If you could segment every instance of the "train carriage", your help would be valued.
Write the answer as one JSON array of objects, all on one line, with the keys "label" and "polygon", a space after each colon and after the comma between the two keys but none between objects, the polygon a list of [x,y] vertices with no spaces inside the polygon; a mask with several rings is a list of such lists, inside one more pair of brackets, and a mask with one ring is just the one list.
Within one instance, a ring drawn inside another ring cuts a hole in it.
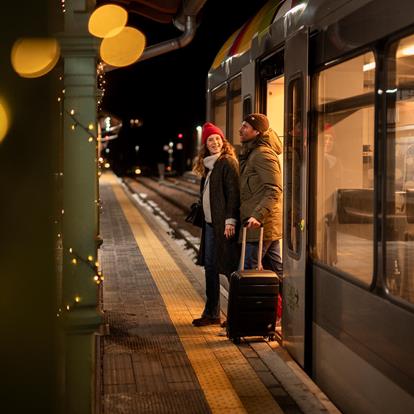
[{"label": "train carriage", "polygon": [[282,344],[339,408],[345,413],[414,413],[414,242],[414,19],[414,2],[399,0],[302,0],[270,1],[222,46],[208,74],[208,118],[224,129],[236,147],[240,145],[238,129],[244,115],[254,111],[266,112],[273,128],[283,140],[284,218],[283,256],[284,263]]}]

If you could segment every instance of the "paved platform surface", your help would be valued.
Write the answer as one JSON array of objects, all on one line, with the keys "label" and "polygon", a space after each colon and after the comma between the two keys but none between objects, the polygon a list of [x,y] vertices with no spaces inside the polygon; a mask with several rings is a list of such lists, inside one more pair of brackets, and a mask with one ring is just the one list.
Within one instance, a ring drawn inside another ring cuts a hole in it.
[{"label": "paved platform surface", "polygon": [[[243,342],[239,347],[217,334],[219,327],[194,328],[190,320],[200,315],[204,303],[202,273],[183,253],[182,249],[171,240],[158,222],[133,200],[113,175],[107,174],[101,178],[100,189],[104,207],[101,223],[101,231],[104,241],[100,254],[100,259],[105,276],[103,295],[103,307],[109,331],[101,340],[101,361],[100,372],[102,388],[101,413],[129,413],[307,413],[338,412],[320,392],[292,362],[277,344],[260,341]],[[274,371],[284,372],[284,378],[278,378]]]}]

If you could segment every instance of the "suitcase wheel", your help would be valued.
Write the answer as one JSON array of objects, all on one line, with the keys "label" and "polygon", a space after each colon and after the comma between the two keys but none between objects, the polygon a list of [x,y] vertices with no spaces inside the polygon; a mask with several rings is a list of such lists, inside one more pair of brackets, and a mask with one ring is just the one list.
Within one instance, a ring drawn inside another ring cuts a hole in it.
[{"label": "suitcase wheel", "polygon": [[268,338],[266,339],[270,342],[271,341],[275,341],[275,335],[271,334],[273,335],[269,335],[266,337],[264,337],[265,339]]}]

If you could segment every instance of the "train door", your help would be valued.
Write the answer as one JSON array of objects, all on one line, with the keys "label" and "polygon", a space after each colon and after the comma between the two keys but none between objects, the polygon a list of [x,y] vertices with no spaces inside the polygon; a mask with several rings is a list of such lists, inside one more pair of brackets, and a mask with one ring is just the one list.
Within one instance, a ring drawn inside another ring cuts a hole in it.
[{"label": "train door", "polygon": [[[260,73],[262,81],[261,83],[263,112],[267,115],[271,127],[277,134],[280,139],[283,147],[284,123],[284,62],[283,51],[271,56],[262,62]],[[279,155],[279,159],[282,173],[282,188],[283,186],[283,153]],[[276,330],[279,336],[281,335],[281,327],[278,322]],[[283,242],[281,239],[281,249],[282,261],[283,259]]]},{"label": "train door", "polygon": [[307,154],[308,75],[308,32],[307,28],[302,28],[287,38],[285,45],[285,110],[284,135],[285,139],[284,150],[284,229],[283,244],[284,248],[283,313],[282,323],[283,333],[283,344],[300,365],[305,366],[305,294],[307,251],[307,179],[308,175]]}]

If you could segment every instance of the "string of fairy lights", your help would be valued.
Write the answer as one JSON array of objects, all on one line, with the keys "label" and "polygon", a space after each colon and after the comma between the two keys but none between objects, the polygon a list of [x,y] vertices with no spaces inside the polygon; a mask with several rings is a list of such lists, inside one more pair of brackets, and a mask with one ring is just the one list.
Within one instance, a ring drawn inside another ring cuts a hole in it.
[{"label": "string of fairy lights", "polygon": [[106,81],[105,77],[104,64],[103,62],[99,62],[97,66],[97,71],[98,89],[100,93],[97,100],[97,105],[98,113],[101,109],[101,107],[103,99],[105,94],[106,88]]},{"label": "string of fairy lights", "polygon": [[[70,128],[73,132],[77,129],[85,132],[88,142],[92,143],[96,143],[100,141],[99,136],[95,135],[95,124],[91,121],[86,127],[80,120],[77,111],[73,109],[68,110],[64,108],[65,89],[63,88],[57,99],[60,111],[59,110],[60,116],[67,115],[71,121]],[[92,255],[88,255],[86,259],[83,257],[71,247],[67,251],[69,254],[69,261],[71,266],[79,266],[85,265],[91,269],[93,274],[92,281],[97,285],[101,285],[104,280],[104,276],[99,263]],[[97,67],[98,88],[101,90],[101,95],[97,102],[99,107],[102,102],[102,98],[105,91],[104,66],[100,62]],[[71,303],[67,303],[62,307],[65,311],[70,312],[73,307],[82,302],[82,297],[77,293],[73,298]],[[98,164],[98,178],[101,174],[101,165],[103,160],[99,157]],[[57,316],[58,317],[62,316],[62,308],[58,309]],[[100,205],[100,200],[95,200],[95,204]],[[62,237],[60,231],[57,235],[59,239]],[[63,81],[63,76],[59,76],[59,80]],[[65,212],[62,208],[61,215],[63,216]],[[63,176],[63,172],[59,172],[59,176]],[[54,223],[58,224],[57,219]]]},{"label": "string of fairy lights", "polygon": [[[71,257],[70,261],[73,266],[78,266],[79,264],[83,264],[87,266],[92,270],[94,275],[93,280],[99,286],[104,280],[104,276],[102,270],[100,270],[100,265],[98,261],[95,261],[93,256],[89,255],[86,259],[77,253],[73,248],[69,248],[68,251]],[[73,305],[67,304],[66,307],[66,311],[70,311],[73,306],[80,303],[83,299],[77,294],[73,299]],[[60,307],[56,317],[61,317],[62,309]]]},{"label": "string of fairy lights", "polygon": [[66,9],[65,0],[61,0],[61,2],[62,12],[65,13],[66,11]]},{"label": "string of fairy lights", "polygon": [[75,111],[76,110],[72,109],[70,111],[66,110],[65,112],[69,115],[74,123],[71,125],[71,129],[74,130],[78,127],[79,127],[83,130],[88,134],[88,142],[96,142],[98,138],[90,132],[95,129],[94,123],[90,123],[87,127],[82,124],[75,116]]}]

